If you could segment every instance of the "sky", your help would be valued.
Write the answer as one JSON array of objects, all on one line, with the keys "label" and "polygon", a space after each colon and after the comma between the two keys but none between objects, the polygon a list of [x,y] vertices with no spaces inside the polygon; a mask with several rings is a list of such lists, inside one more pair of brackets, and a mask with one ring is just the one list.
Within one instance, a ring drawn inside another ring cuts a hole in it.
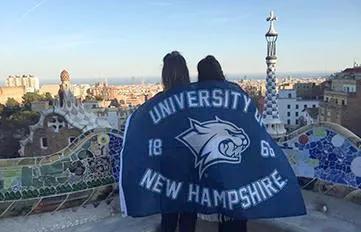
[{"label": "sky", "polygon": [[9,75],[22,74],[33,74],[42,79],[58,80],[60,70],[67,69],[72,77],[83,80],[99,78],[159,77],[161,72],[163,55],[173,50],[179,50],[187,60],[191,74],[195,75],[197,62],[208,54],[214,55],[220,62],[226,74],[265,73],[266,42],[264,35],[268,28],[266,20],[270,10],[274,10],[278,20],[275,25],[279,35],[277,47],[277,72],[334,72],[352,66],[355,59],[361,64],[361,0],[291,0],[287,1],[259,0],[224,0],[220,1],[192,0],[58,0],[13,0],[0,2],[0,83]]}]

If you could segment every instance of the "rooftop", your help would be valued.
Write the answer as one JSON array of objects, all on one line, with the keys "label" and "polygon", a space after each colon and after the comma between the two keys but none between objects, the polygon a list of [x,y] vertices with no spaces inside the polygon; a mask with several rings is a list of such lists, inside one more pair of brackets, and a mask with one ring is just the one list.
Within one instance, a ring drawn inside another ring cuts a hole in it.
[{"label": "rooftop", "polygon": [[350,68],[346,68],[346,69],[341,72],[343,73],[352,74],[356,73],[359,74],[357,73],[361,74],[361,66],[357,66],[357,67]]},{"label": "rooftop", "polygon": [[307,111],[310,116],[314,119],[317,119],[319,113],[319,109],[317,108],[307,108],[303,110],[306,111]]}]

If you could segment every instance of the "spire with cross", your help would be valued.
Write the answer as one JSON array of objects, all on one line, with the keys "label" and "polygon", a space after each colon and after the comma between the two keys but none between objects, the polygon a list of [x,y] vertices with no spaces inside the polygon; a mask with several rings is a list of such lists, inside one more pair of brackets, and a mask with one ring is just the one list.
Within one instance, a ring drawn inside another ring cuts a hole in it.
[{"label": "spire with cross", "polygon": [[264,105],[263,120],[267,130],[270,135],[275,138],[278,138],[285,135],[286,131],[283,124],[280,119],[278,107],[278,102],[277,83],[275,67],[277,61],[276,52],[276,42],[279,34],[275,31],[274,22],[278,19],[271,10],[270,15],[267,19],[270,23],[269,29],[265,35],[267,42],[267,51],[266,62],[267,66],[266,89],[265,103]]},{"label": "spire with cross", "polygon": [[276,15],[275,17],[273,10],[272,12],[271,10],[270,15],[266,20],[270,22],[270,24],[268,32],[266,33],[266,37],[277,37],[278,35],[278,34],[275,29],[274,24],[274,23],[277,19]]}]

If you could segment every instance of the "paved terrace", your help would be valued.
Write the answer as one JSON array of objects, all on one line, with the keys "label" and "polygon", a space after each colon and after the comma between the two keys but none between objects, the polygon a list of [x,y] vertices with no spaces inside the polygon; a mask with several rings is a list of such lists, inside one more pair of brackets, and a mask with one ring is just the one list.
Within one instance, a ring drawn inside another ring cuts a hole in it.
[{"label": "paved terrace", "polygon": [[[113,232],[117,231],[122,232],[154,232],[158,231],[160,220],[160,215],[135,219],[130,217],[124,218],[117,213],[118,202],[114,201],[109,205],[102,203],[95,208],[92,204],[75,209],[67,209],[52,213],[41,214],[24,217],[5,218],[0,220],[0,232],[43,232],[47,231],[58,232]],[[249,231],[252,232],[289,232],[361,232],[361,205],[356,204],[342,200],[305,191],[303,192],[307,205],[308,215],[300,217],[278,219],[258,220],[253,220],[249,222]],[[197,232],[217,232],[217,223],[202,220],[198,220]]]}]

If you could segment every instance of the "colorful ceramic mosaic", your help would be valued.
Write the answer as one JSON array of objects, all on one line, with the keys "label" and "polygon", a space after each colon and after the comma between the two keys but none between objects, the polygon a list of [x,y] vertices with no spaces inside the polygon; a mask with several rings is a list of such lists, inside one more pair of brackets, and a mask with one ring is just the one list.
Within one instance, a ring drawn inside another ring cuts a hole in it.
[{"label": "colorful ceramic mosaic", "polygon": [[[69,146],[54,154],[44,157],[34,157],[15,159],[6,159],[0,160],[0,217],[27,215],[35,213],[54,211],[70,207],[81,206],[91,202],[95,203],[109,199],[117,192],[117,184],[119,176],[119,158],[123,140],[121,132],[113,129],[93,129],[78,136]],[[287,141],[280,144],[286,153],[291,164],[297,176],[316,178],[361,189],[361,144],[356,144],[335,130],[325,127],[313,127]]]},{"label": "colorful ceramic mosaic", "polygon": [[20,215],[26,215],[32,213],[57,210],[68,207],[72,207],[90,202],[106,199],[116,188],[119,172],[119,157],[122,145],[122,137],[121,132],[111,129],[94,129],[84,133],[79,136],[67,147],[55,154],[43,157],[34,157],[15,159],[6,159],[0,160],[0,217]]},{"label": "colorful ceramic mosaic", "polygon": [[293,168],[297,176],[315,178],[334,183],[341,184],[357,188],[361,188],[361,149],[360,144],[353,142],[340,133],[330,128],[320,126],[312,128],[298,135],[287,141],[280,144],[283,149],[286,153]]}]

